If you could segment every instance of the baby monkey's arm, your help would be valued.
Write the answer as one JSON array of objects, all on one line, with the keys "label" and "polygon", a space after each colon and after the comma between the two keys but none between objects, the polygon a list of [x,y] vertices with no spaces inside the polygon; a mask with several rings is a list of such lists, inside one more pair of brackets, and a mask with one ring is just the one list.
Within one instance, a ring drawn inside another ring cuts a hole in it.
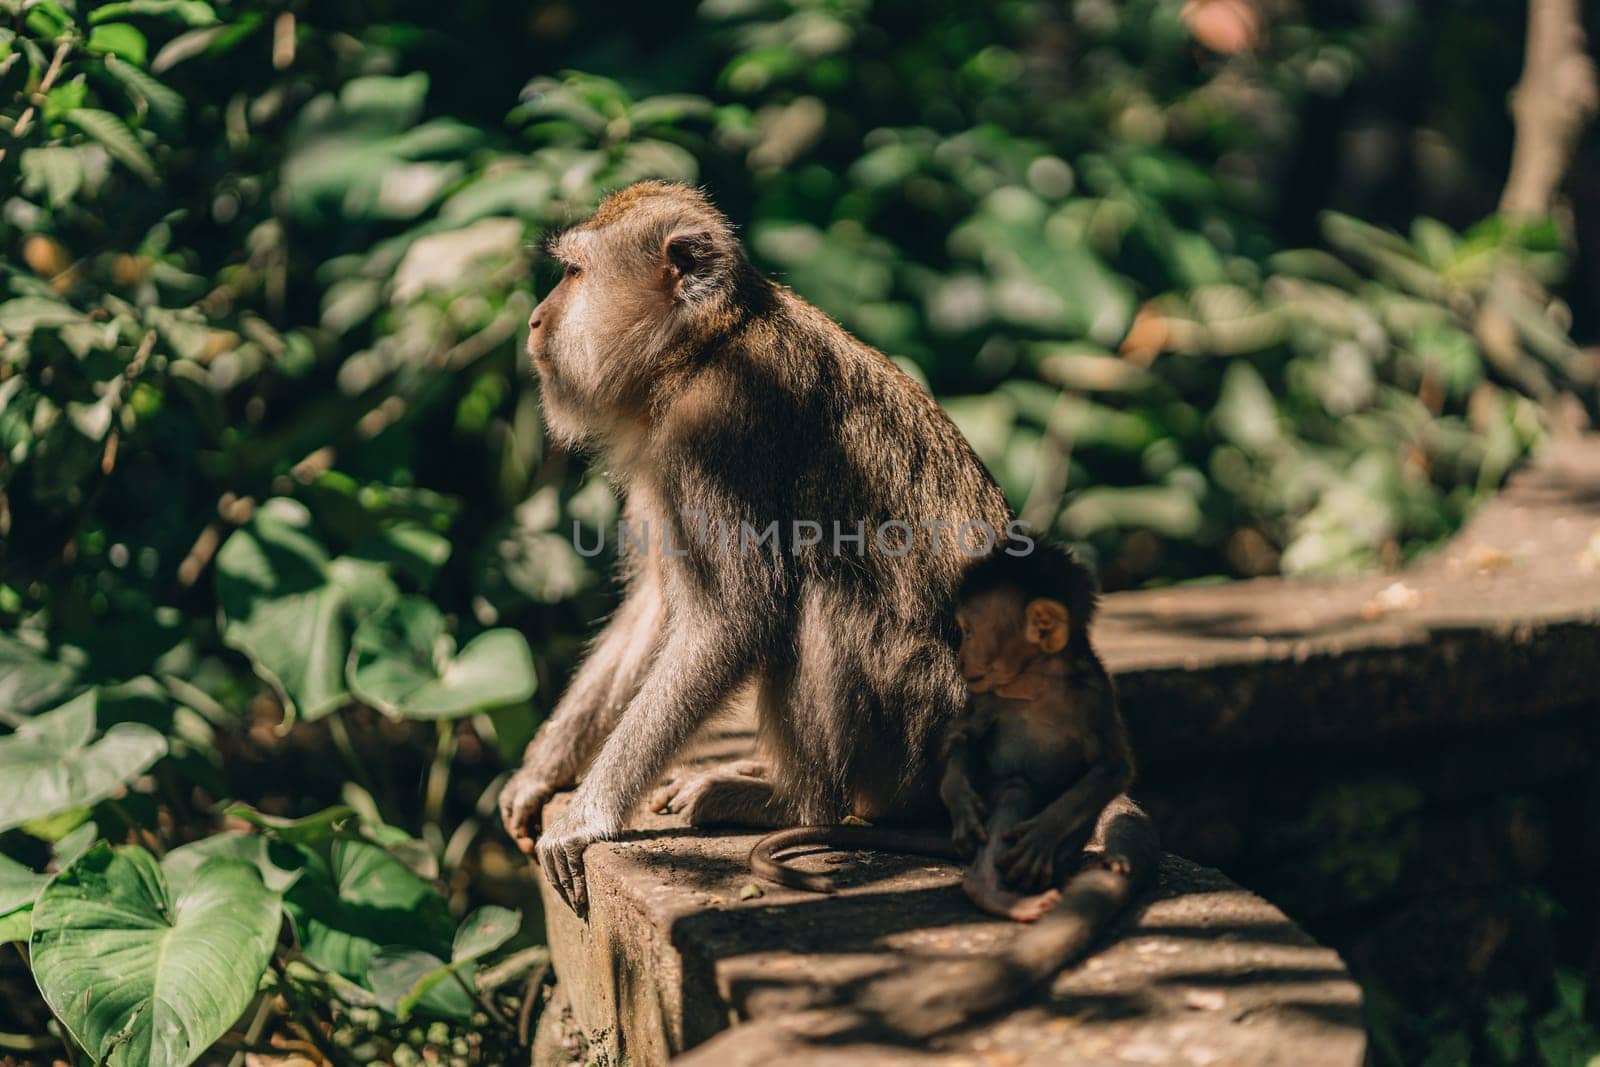
[{"label": "baby monkey's arm", "polygon": [[947,738],[944,753],[944,771],[940,786],[940,795],[952,819],[952,840],[958,853],[965,858],[971,858],[988,838],[985,826],[988,809],[973,783],[972,776],[973,749],[993,725],[994,715],[987,701],[970,698],[963,718],[954,724]]},{"label": "baby monkey's arm", "polygon": [[1132,778],[1131,766],[1124,761],[1102,763],[1092,768],[1074,785],[1035,816],[1018,822],[1003,833],[1002,838],[1009,846],[996,857],[995,862],[1011,885],[1024,890],[1044,889],[1055,882],[1055,860],[1069,839],[1085,837],[1107,805],[1125,790]]}]

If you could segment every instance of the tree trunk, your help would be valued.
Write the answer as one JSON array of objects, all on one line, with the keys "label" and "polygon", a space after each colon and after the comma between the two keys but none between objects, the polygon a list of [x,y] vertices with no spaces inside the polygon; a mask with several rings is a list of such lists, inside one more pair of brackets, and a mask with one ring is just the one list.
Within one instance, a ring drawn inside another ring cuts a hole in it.
[{"label": "tree trunk", "polygon": [[1499,206],[1501,214],[1523,218],[1548,215],[1581,133],[1600,103],[1594,63],[1585,51],[1585,36],[1580,19],[1579,0],[1529,0],[1524,68],[1510,105],[1515,127],[1515,139],[1510,171]]}]

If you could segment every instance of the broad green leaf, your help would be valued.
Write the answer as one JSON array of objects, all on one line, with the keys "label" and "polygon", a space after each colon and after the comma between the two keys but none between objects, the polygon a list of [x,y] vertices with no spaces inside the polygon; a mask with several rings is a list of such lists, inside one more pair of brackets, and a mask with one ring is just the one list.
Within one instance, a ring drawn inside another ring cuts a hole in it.
[{"label": "broad green leaf", "polygon": [[427,952],[388,946],[371,959],[369,981],[380,1003],[404,1022],[419,1007],[429,1013],[459,1018],[469,1018],[474,1006],[465,986],[475,983],[475,961],[497,948],[514,935],[522,920],[519,912],[488,905],[471,914],[458,929],[449,965]]},{"label": "broad green leaf", "polygon": [[44,191],[51,206],[58,207],[70,201],[80,188],[84,178],[84,167],[78,150],[67,147],[44,147],[25,150],[21,157],[21,168],[27,187]]},{"label": "broad green leaf", "polygon": [[520,928],[521,912],[497,906],[489,905],[477,909],[464,920],[455,935],[452,951],[452,963],[457,964],[478,959],[497,949],[511,939]]},{"label": "broad green leaf", "polygon": [[[48,659],[28,644],[0,633],[0,722],[16,723],[36,709],[56,702],[72,688],[75,676],[73,669],[62,663]],[[4,319],[6,304],[0,306],[0,320]]]},{"label": "broad green leaf", "polygon": [[32,904],[44,887],[51,880],[49,875],[38,873],[0,853],[0,916],[6,915]]},{"label": "broad green leaf", "polygon": [[54,839],[53,848],[56,870],[64,870],[83,856],[99,837],[99,828],[95,822],[86,820],[70,831]]},{"label": "broad green leaf", "polygon": [[325,861],[320,855],[309,855],[307,869],[286,896],[286,904],[294,921],[303,952],[313,964],[357,981],[365,981],[372,956],[383,946],[413,947],[439,956],[448,950],[452,931],[445,900],[432,884],[414,874],[379,845],[343,837],[334,841]]},{"label": "broad green leaf", "polygon": [[126,23],[106,23],[96,26],[91,30],[85,46],[89,51],[104,53],[120,58],[131,64],[141,66],[145,63],[147,55],[147,44],[144,34],[134,27]]},{"label": "broad green leaf", "polygon": [[35,296],[24,296],[0,303],[0,331],[12,337],[26,336],[36,329],[70,325],[86,321],[83,314],[65,303],[45,297]]},{"label": "broad green leaf", "polygon": [[450,718],[525,700],[533,693],[536,683],[531,654],[521,633],[508,629],[493,630],[477,637],[457,653],[452,639],[445,633],[443,616],[428,600],[415,596],[400,599],[368,619],[356,630],[350,676],[352,691],[362,700],[391,715],[409,718]]},{"label": "broad green leaf", "polygon": [[400,828],[387,824],[376,818],[363,818],[360,825],[360,834],[362,838],[378,845],[414,874],[426,880],[433,880],[439,877],[438,861],[434,852],[425,842],[413,837]]},{"label": "broad green leaf", "polygon": [[[19,826],[23,832],[59,848],[68,843],[81,845],[71,857],[75,860],[98,836],[97,828],[85,841],[82,836],[86,827],[92,828],[96,826],[91,820],[91,809],[86,806],[70,808],[47,816],[28,820]],[[65,864],[58,864],[58,869]]]},{"label": "broad green leaf", "polygon": [[8,4],[6,9],[8,14],[14,15],[27,10],[26,27],[39,36],[48,39],[53,39],[72,25],[72,16],[65,11],[61,5],[53,0],[40,0],[32,4]]},{"label": "broad green leaf", "polygon": [[303,854],[293,847],[262,835],[243,833],[220,833],[172,850],[160,862],[172,890],[181,892],[192,884],[199,870],[209,861],[218,857],[242,861],[255,867],[267,888],[278,893],[286,891],[299,877],[304,861]]},{"label": "broad green leaf", "polygon": [[[438,957],[414,948],[388,946],[376,953],[369,966],[368,981],[379,1004],[404,1022],[420,1007],[426,1013],[462,1020],[470,1019],[474,1009],[474,1000],[453,975],[457,969],[446,965]],[[463,980],[472,981],[471,976],[463,975]]]},{"label": "broad green leaf", "polygon": [[156,181],[156,171],[153,161],[130,129],[115,115],[105,111],[87,108],[79,108],[68,113],[64,117],[101,143],[111,156],[148,181]]},{"label": "broad green leaf", "polygon": [[265,814],[245,805],[234,805],[225,810],[226,815],[242,819],[261,829],[268,836],[293,844],[313,844],[331,839],[342,825],[357,818],[357,814],[353,808],[343,805],[332,806],[309,815],[294,819]]},{"label": "broad green leaf", "polygon": [[192,27],[208,26],[217,22],[217,17],[211,5],[200,0],[123,0],[99,6],[89,14],[88,21],[93,25],[113,19],[136,16],[162,17],[176,19]]},{"label": "broad green leaf", "polygon": [[55,709],[27,721],[9,736],[0,739],[0,829],[9,829],[33,819],[96,803],[157,761],[167,750],[166,740],[155,730],[139,723],[119,723],[111,727],[100,740],[90,743],[95,730],[96,696],[92,690]]},{"label": "broad green leaf", "polygon": [[13,912],[0,918],[0,944],[12,942],[26,942],[30,936],[32,924],[32,907],[30,906]]},{"label": "broad green leaf", "polygon": [[80,75],[53,88],[47,94],[42,110],[43,117],[48,124],[59,121],[75,110],[82,107],[87,98],[87,82],[84,76]]},{"label": "broad green leaf", "polygon": [[348,698],[344,677],[349,648],[350,613],[372,610],[395,593],[383,566],[346,559],[330,561],[322,546],[283,514],[264,508],[250,523],[233,534],[218,553],[216,564],[218,598],[225,621],[223,641],[248,655],[257,673],[277,690],[288,712],[312,721],[339,708]]},{"label": "broad green leaf", "polygon": [[174,896],[156,859],[140,848],[113,850],[102,843],[50,883],[35,906],[30,944],[34,978],[52,1010],[93,1059],[117,1067],[182,1067],[193,1062],[237,1020],[250,1003],[275,944],[281,920],[280,897],[263,885],[256,868],[235,859],[216,858],[199,867],[188,887]]},{"label": "broad green leaf", "polygon": [[142,101],[157,122],[167,128],[175,127],[183,120],[185,105],[182,95],[139,68],[112,56],[106,59],[106,70],[127,88],[137,101]]}]

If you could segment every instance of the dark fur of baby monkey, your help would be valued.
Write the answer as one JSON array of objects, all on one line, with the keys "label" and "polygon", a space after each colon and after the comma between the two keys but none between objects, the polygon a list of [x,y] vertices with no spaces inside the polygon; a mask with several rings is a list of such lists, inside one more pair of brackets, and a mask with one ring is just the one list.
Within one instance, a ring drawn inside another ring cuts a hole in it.
[{"label": "dark fur of baby monkey", "polygon": [[[648,181],[608,196],[593,216],[556,237],[547,250],[564,268],[563,278],[532,313],[528,343],[548,429],[559,442],[592,451],[624,498],[625,525],[646,535],[647,550],[621,553],[625,595],[499,798],[503,822],[520,849],[537,858],[552,888],[580,913],[588,906],[582,856],[589,843],[614,837],[687,740],[740,692],[754,691],[762,757],[675,779],[649,797],[652,808],[683,814],[692,825],[777,826],[863,820],[926,822],[938,811],[939,746],[966,702],[948,635],[965,556],[956,542],[1002,537],[1012,521],[1003,497],[951,420],[920,384],[796,295],[764,277],[747,261],[728,221],[699,190]],[[555,793],[578,786],[559,814],[544,810]]]},{"label": "dark fur of baby monkey", "polygon": [[950,1026],[1014,1002],[1026,990],[1084,954],[1152,877],[1159,859],[1158,839],[1148,817],[1125,793],[1135,774],[1132,755],[1111,679],[1092,648],[1090,628],[1096,604],[1092,577],[1080,561],[1064,549],[1039,544],[1026,554],[998,550],[969,568],[957,590],[958,664],[970,696],[965,712],[950,726],[943,751],[941,793],[951,817],[952,838],[945,842],[874,827],[803,827],[766,837],[752,852],[752,868],[765,878],[798,888],[830,890],[832,881],[784,866],[776,852],[804,845],[903,851],[969,861],[962,888],[977,906],[992,914],[1034,924],[959,998],[943,990],[940,1004],[900,1021],[921,1031],[940,1019]]}]

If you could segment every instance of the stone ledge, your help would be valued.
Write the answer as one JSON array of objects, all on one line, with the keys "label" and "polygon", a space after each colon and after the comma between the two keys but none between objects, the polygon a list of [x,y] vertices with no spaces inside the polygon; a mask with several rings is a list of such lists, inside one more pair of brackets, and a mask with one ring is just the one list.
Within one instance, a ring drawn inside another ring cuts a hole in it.
[{"label": "stone ledge", "polygon": [[1556,442],[1525,469],[1444,548],[1395,574],[1329,581],[1272,579],[1114,594],[1105,599],[1096,642],[1114,676],[1142,765],[1192,760],[1195,755],[1334,741],[1364,741],[1529,719],[1600,701],[1600,673],[1593,668],[1600,645],[1600,434]]},{"label": "stone ledge", "polygon": [[[592,912],[586,926],[541,884],[553,957],[571,1014],[588,1042],[588,1060],[655,1064],[690,1049],[682,1062],[707,1065],[919,1062],[931,1055],[952,1063],[1146,1063],[1256,1065],[1292,1061],[1315,1067],[1356,1067],[1364,1056],[1360,992],[1334,951],[1318,946],[1275,908],[1212,870],[1169,856],[1164,859],[1158,886],[1104,949],[1009,1014],[928,1043],[896,1043],[892,1034],[840,1034],[837,1015],[821,1009],[864,978],[916,961],[992,954],[1016,927],[977,914],[960,892],[956,866],[907,857],[860,852],[834,870],[844,888],[831,898],[767,887],[759,898],[741,899],[753,835],[692,832],[671,818],[647,816],[623,840],[592,846],[586,855]],[[720,745],[740,745],[739,735],[720,735]]]}]

